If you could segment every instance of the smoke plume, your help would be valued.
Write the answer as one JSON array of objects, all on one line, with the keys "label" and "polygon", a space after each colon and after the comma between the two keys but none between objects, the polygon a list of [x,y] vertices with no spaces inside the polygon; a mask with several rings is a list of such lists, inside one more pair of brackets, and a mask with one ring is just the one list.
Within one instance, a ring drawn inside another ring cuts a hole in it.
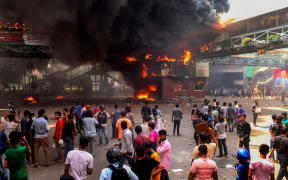
[{"label": "smoke plume", "polygon": [[133,74],[139,72],[140,65],[130,65],[125,63],[125,57],[130,56],[140,57],[147,53],[171,55],[177,55],[185,49],[195,47],[213,40],[218,34],[217,24],[218,14],[229,11],[228,0],[119,0],[30,0],[26,1],[12,0],[0,0],[0,18],[21,21],[34,28],[39,28],[52,29],[54,33],[51,33],[51,45],[55,56],[65,60],[67,64],[91,61],[100,61],[108,63],[113,68],[122,71],[128,80],[138,81]]}]

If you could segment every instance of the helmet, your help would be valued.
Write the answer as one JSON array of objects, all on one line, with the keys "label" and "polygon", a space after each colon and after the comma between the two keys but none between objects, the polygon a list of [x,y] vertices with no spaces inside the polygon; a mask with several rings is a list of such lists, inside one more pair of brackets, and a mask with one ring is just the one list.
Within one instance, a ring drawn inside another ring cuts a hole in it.
[{"label": "helmet", "polygon": [[240,148],[237,152],[237,159],[240,161],[245,161],[249,160],[250,154],[248,150],[243,148]]},{"label": "helmet", "polygon": [[120,161],[122,154],[120,151],[120,149],[115,147],[113,147],[109,149],[106,154],[107,161],[110,163],[116,163]]},{"label": "helmet", "polygon": [[105,105],[100,105],[100,109],[105,109]]}]

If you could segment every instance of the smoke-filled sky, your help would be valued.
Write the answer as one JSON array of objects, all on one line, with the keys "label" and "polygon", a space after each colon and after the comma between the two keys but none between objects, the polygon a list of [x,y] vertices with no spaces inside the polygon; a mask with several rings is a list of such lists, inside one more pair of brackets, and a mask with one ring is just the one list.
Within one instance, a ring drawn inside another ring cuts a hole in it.
[{"label": "smoke-filled sky", "polygon": [[229,12],[224,15],[225,18],[235,18],[238,20],[247,18],[255,16],[262,14],[279,9],[281,9],[287,7],[288,7],[288,1],[286,0],[229,0],[230,4],[230,8]]}]

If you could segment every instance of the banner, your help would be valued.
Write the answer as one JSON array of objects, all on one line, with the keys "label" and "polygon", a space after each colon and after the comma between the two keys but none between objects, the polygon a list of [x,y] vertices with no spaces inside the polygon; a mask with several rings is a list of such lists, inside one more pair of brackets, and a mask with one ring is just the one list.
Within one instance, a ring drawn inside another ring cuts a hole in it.
[{"label": "banner", "polygon": [[288,69],[284,70],[280,69],[276,69],[274,72],[274,86],[277,87],[288,87]]}]

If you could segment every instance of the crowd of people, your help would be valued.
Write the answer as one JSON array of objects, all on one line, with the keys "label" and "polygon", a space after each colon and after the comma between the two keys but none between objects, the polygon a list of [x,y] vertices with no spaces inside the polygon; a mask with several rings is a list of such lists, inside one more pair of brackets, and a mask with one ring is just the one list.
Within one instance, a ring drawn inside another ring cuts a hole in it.
[{"label": "crowd of people", "polygon": [[[169,179],[168,172],[171,168],[171,145],[167,137],[167,128],[164,124],[161,111],[156,104],[152,110],[147,101],[141,110],[142,124],[136,125],[130,104],[126,104],[125,108],[120,109],[118,104],[114,105],[113,111],[109,114],[105,109],[105,105],[96,106],[94,110],[90,105],[76,103],[76,106],[69,109],[64,108],[62,112],[55,112],[56,125],[53,137],[57,154],[57,162],[65,164],[64,175],[59,178],[63,180],[70,179],[83,180],[93,173],[93,161],[95,157],[94,148],[97,135],[99,139],[99,145],[102,145],[102,135],[105,139],[105,146],[111,144],[111,138],[116,143],[107,151],[106,158],[110,165],[104,168],[100,175],[100,180],[130,179],[135,180],[159,180]],[[194,138],[196,145],[193,150],[190,172],[188,178],[190,180],[197,179],[218,179],[217,164],[213,159],[218,144],[219,153],[217,157],[227,156],[229,154],[226,142],[228,130],[231,134],[235,128],[238,137],[237,150],[237,158],[239,162],[235,167],[236,179],[241,180],[251,179],[264,180],[274,179],[275,170],[274,163],[279,161],[280,167],[277,179],[279,180],[288,175],[287,169],[288,147],[287,127],[288,123],[287,113],[282,113],[282,116],[272,115],[273,122],[269,127],[271,134],[271,141],[270,146],[263,144],[259,146],[260,160],[255,162],[251,162],[249,143],[251,132],[251,126],[246,120],[246,115],[242,105],[235,101],[231,103],[223,102],[222,105],[214,98],[213,101],[205,100],[201,106],[194,105],[192,110],[191,117],[194,129]],[[15,106],[10,103],[11,113],[5,118],[1,118],[2,131],[0,133],[0,157],[6,161],[1,161],[0,179],[28,179],[28,174],[25,163],[32,162],[35,168],[39,168],[39,149],[42,145],[45,156],[45,166],[51,166],[48,134],[50,130],[48,123],[48,118],[44,109],[39,110],[37,116],[25,109],[22,119],[17,118]],[[173,135],[181,136],[181,122],[183,118],[183,112],[177,103],[172,113]],[[258,114],[262,112],[257,100],[251,108],[253,115],[253,123],[256,127]],[[112,134],[110,139],[107,129],[109,118],[111,122],[111,130]],[[271,148],[269,158],[274,158],[272,162],[266,158]],[[75,144],[79,138],[79,144]]]}]

